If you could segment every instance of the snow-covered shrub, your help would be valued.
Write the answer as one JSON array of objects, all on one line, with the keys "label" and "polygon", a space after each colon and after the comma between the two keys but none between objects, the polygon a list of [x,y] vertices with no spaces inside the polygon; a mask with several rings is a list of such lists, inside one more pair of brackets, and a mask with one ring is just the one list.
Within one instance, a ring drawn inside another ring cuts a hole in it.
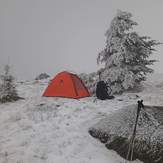
[{"label": "snow-covered shrub", "polygon": [[17,91],[15,87],[14,81],[14,77],[10,74],[10,69],[9,65],[6,65],[4,69],[4,73],[5,74],[1,75],[1,78],[2,82],[1,80],[0,91],[0,102],[2,103],[16,101],[19,99],[20,99],[20,98],[17,93]]},{"label": "snow-covered shrub", "polygon": [[[101,142],[105,143],[106,147],[109,149],[115,150],[119,154],[126,159],[129,145],[131,136],[132,136],[135,121],[137,112],[137,106],[135,105],[129,105],[115,112],[100,120],[99,122],[89,129],[89,133],[94,137],[99,139]],[[145,109],[142,109],[140,113],[135,140],[134,149],[134,153],[133,158],[142,160],[145,163],[155,163],[153,162],[162,163],[163,161],[163,123],[157,120],[153,115],[159,114],[160,116],[160,111],[158,111],[158,109],[153,107],[155,111],[152,115],[151,112],[152,111],[148,111],[149,107],[145,105]]]},{"label": "snow-covered shrub", "polygon": [[106,43],[105,47],[99,54],[97,60],[98,63],[104,63],[104,67],[102,71],[102,79],[110,83],[111,87],[112,87],[113,93],[118,93],[128,89],[133,88],[140,84],[140,82],[146,80],[146,75],[154,71],[150,68],[148,66],[153,64],[156,60],[150,60],[149,58],[151,54],[155,51],[154,47],[159,44],[161,44],[156,41],[150,39],[150,37],[143,36],[139,36],[138,32],[133,31],[133,27],[138,24],[132,20],[132,14],[127,12],[118,11],[116,16],[112,20],[110,27],[105,33],[106,39]]},{"label": "snow-covered shrub", "polygon": [[36,77],[35,80],[39,80],[46,79],[50,77],[49,75],[45,73],[42,73]]},{"label": "snow-covered shrub", "polygon": [[92,72],[94,73],[88,73],[90,74],[83,73],[79,74],[79,76],[82,80],[88,89],[91,94],[94,95],[95,93],[96,88],[96,84],[98,80],[98,76],[96,72]]}]

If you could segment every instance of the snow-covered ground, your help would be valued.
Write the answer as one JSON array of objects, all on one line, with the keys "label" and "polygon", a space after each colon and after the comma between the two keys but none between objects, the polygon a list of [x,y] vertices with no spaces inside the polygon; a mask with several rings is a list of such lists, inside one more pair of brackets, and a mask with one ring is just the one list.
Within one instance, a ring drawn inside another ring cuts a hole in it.
[{"label": "snow-covered ground", "polygon": [[[93,97],[85,98],[79,100],[62,98],[47,98],[41,96],[48,83],[47,81],[35,82],[34,81],[21,83],[17,83],[20,96],[24,97],[25,99],[14,103],[0,104],[0,163],[125,163],[127,162],[113,151],[110,151],[102,144],[97,140],[90,136],[87,129],[99,121],[102,118],[120,108],[137,102],[137,95],[144,100],[144,104],[163,105],[163,78],[159,81],[155,82],[154,80],[146,82],[145,85],[144,91],[139,93],[126,93],[118,96],[113,100],[101,101],[97,100]],[[141,161],[134,161],[134,163],[138,163]]]}]

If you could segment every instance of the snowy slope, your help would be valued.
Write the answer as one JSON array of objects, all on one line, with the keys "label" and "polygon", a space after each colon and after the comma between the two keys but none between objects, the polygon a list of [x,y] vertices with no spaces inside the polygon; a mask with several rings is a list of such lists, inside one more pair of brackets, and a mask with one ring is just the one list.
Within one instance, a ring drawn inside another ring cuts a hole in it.
[{"label": "snowy slope", "polygon": [[[21,100],[14,103],[0,104],[0,163],[125,163],[125,160],[118,155],[113,151],[107,150],[103,145],[88,134],[88,128],[105,116],[124,106],[137,102],[136,94],[145,100],[145,103],[151,103],[161,105],[163,104],[163,86],[162,89],[150,83],[145,83],[145,90],[141,93],[127,93],[117,96],[114,100],[102,101],[97,100],[93,97],[77,100],[62,98],[51,98],[41,97],[43,91],[48,84],[48,81],[37,82],[32,81],[17,84],[20,96],[25,97],[25,100]],[[135,163],[139,163],[139,161],[135,161]]]}]

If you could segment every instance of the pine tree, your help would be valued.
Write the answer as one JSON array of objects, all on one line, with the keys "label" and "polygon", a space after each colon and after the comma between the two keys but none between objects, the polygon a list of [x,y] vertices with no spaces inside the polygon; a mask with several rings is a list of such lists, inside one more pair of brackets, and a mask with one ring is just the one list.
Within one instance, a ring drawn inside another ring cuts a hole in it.
[{"label": "pine tree", "polygon": [[106,45],[104,49],[99,54],[97,60],[98,64],[100,63],[104,63],[104,67],[105,68],[101,69],[102,73],[102,78],[110,84],[114,93],[124,92],[123,91],[134,87],[140,84],[140,82],[146,80],[146,75],[153,72],[153,69],[147,67],[157,61],[149,59],[149,56],[155,51],[154,47],[160,43],[154,40],[151,40],[151,38],[146,36],[141,36],[136,32],[132,30],[134,26],[139,25],[134,21],[132,19],[132,13],[124,12],[119,10],[116,15],[113,19],[111,23],[110,28],[105,32],[106,40]]},{"label": "pine tree", "polygon": [[20,98],[17,93],[14,82],[14,78],[10,73],[10,66],[8,65],[6,65],[4,69],[4,73],[5,74],[1,75],[2,84],[0,86],[0,101],[1,103],[15,101],[19,99],[20,99]]}]

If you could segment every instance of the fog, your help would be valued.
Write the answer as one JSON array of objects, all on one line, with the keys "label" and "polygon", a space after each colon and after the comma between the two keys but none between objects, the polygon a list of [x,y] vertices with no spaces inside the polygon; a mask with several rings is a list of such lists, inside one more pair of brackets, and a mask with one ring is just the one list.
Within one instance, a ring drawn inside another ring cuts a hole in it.
[{"label": "fog", "polygon": [[[109,26],[112,19],[115,15],[118,9],[131,12],[133,14],[133,18],[139,25],[135,29],[139,34],[151,36],[152,38],[163,42],[162,34],[163,26],[162,16],[163,14],[163,0],[122,0],[46,0],[0,0],[0,69],[2,70],[4,65],[8,63],[11,65],[13,71],[18,79],[32,79],[43,71],[51,75],[64,70],[69,70],[76,73],[85,72],[92,72],[97,70],[97,65],[96,60],[98,53],[105,47],[105,38],[104,34]],[[160,61],[153,66],[155,72],[163,73],[163,46],[159,46],[153,57],[154,58]]]}]

